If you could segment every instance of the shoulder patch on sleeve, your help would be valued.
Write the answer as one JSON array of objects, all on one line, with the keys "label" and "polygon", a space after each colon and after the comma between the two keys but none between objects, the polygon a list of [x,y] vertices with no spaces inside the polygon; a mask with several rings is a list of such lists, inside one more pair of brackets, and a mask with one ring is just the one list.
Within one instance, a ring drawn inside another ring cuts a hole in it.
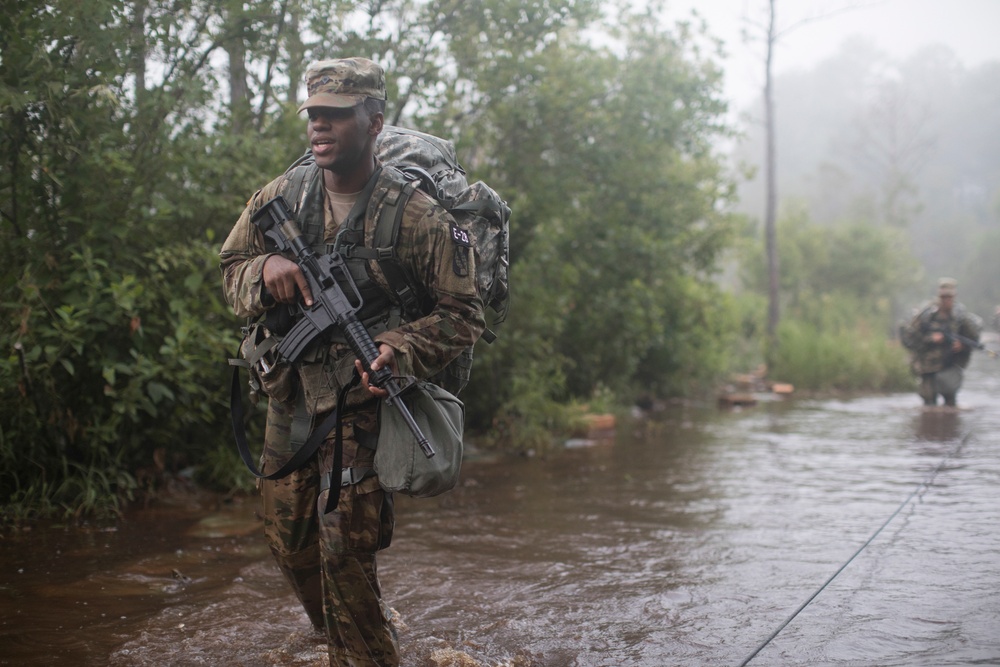
[{"label": "shoulder patch on sleeve", "polygon": [[450,225],[452,241],[458,245],[468,248],[472,246],[471,239],[468,232],[460,227],[455,222],[451,222]]},{"label": "shoulder patch on sleeve", "polygon": [[456,276],[461,277],[465,277],[469,275],[470,267],[470,261],[469,257],[472,251],[472,243],[471,238],[468,232],[460,227],[454,222],[450,222],[451,238],[456,246],[453,253],[453,271]]}]

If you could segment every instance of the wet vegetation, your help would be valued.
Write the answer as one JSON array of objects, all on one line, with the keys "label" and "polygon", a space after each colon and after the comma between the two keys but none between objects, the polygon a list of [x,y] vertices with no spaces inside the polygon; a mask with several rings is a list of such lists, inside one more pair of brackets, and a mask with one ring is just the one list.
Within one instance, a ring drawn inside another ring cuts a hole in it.
[{"label": "wet vegetation", "polygon": [[[465,392],[470,427],[484,444],[507,449],[544,449],[554,432],[569,430],[580,411],[708,392],[728,373],[769,362],[772,377],[817,390],[892,390],[909,385],[903,353],[892,341],[895,320],[944,272],[966,281],[973,310],[1000,301],[996,234],[1000,136],[995,115],[973,121],[958,111],[1000,85],[1000,66],[965,72],[938,50],[896,67],[899,76],[881,83],[873,73],[887,71],[884,57],[856,49],[805,77],[778,78],[779,138],[786,184],[779,223],[783,318],[774,341],[764,337],[765,287],[755,182],[721,149],[746,130],[744,159],[757,161],[758,136],[728,120],[716,43],[694,25],[664,26],[657,9],[602,18],[595,0],[487,0],[481,3],[234,2],[99,0],[86,4],[59,0],[40,6],[20,5],[0,18],[0,301],[8,327],[0,332],[0,500],[5,518],[113,516],[136,497],[155,492],[165,476],[185,475],[227,492],[251,487],[230,442],[227,357],[236,351],[240,327],[221,301],[216,251],[248,197],[303,150],[303,123],[295,114],[303,65],[314,58],[367,53],[386,64],[389,75],[389,121],[453,137],[471,178],[487,180],[512,206],[512,311],[495,344],[478,346],[473,382]],[[916,147],[909,153],[884,146],[886,124]],[[928,66],[942,95],[915,86]],[[917,96],[917,103],[892,105],[894,85]],[[915,126],[907,121],[919,108],[927,123]],[[843,80],[869,82],[847,94]]]}]

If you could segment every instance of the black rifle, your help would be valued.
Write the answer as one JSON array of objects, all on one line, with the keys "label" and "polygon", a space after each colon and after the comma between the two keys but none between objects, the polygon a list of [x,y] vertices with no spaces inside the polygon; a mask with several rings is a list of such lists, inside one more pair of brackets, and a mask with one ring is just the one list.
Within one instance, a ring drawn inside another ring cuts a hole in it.
[{"label": "black rifle", "polygon": [[400,396],[406,387],[400,387],[387,366],[373,372],[370,365],[378,356],[378,348],[357,314],[362,305],[362,298],[342,256],[336,252],[317,256],[304,239],[291,211],[283,197],[279,195],[266,203],[254,214],[252,221],[274,245],[278,252],[292,252],[308,283],[313,299],[312,307],[300,307],[301,317],[291,328],[277,347],[278,354],[293,363],[315,341],[320,340],[335,327],[342,333],[353,351],[369,374],[371,384],[389,392],[386,402],[397,409],[416,439],[426,457],[433,457],[435,452]]},{"label": "black rifle", "polygon": [[941,330],[941,333],[951,342],[957,341],[968,347],[985,352],[991,357],[996,358],[998,353],[988,349],[987,349],[983,343],[961,335],[957,333],[953,333],[946,330]]}]

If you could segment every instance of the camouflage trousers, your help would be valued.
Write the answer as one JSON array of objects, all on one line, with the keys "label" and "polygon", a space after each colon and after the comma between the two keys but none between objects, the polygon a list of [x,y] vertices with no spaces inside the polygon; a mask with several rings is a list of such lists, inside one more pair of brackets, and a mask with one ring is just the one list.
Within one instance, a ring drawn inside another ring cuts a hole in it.
[{"label": "camouflage trousers", "polygon": [[918,393],[923,400],[925,405],[930,406],[936,405],[938,395],[942,396],[945,406],[956,406],[956,395],[962,384],[962,369],[958,366],[951,366],[934,373],[921,373],[921,379],[918,389]]},{"label": "camouflage trousers", "polygon": [[[314,626],[326,632],[331,667],[396,667],[399,663],[398,645],[388,606],[383,602],[376,567],[376,552],[389,545],[393,529],[392,496],[381,489],[375,476],[341,488],[339,477],[332,485],[340,494],[336,509],[325,514],[330,489],[321,488],[321,481],[332,466],[334,444],[333,431],[308,464],[283,479],[259,481],[266,540],[284,576],[292,586]],[[362,445],[374,442],[375,414],[374,408],[346,415],[343,421],[343,467],[371,468],[375,449]],[[290,432],[294,406],[270,401],[261,470],[275,471],[290,454]]]}]

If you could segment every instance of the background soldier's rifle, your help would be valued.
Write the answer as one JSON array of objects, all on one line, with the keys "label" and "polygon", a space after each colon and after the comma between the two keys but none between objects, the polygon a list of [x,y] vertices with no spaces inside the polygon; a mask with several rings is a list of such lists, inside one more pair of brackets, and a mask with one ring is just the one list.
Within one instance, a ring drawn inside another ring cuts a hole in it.
[{"label": "background soldier's rifle", "polygon": [[987,349],[983,343],[959,334],[950,332],[946,330],[939,330],[950,342],[959,342],[964,345],[971,348],[987,353],[991,358],[998,358],[998,353],[995,351]]}]

